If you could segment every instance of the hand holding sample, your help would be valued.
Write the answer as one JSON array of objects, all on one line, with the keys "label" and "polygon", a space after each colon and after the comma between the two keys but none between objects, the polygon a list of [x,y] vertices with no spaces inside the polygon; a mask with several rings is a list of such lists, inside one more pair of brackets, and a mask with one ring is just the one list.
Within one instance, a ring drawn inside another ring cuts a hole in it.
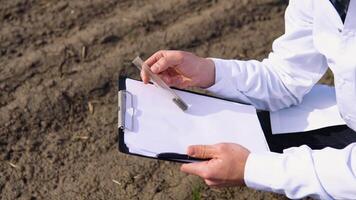
[{"label": "hand holding sample", "polygon": [[[180,51],[162,50],[157,52],[150,57],[145,62],[151,69],[153,73],[157,74],[170,86],[181,88],[186,88],[191,86],[205,88],[209,87],[213,85],[215,81],[215,66],[213,61],[209,59],[199,57],[193,54],[188,52]],[[141,72],[141,77],[144,83],[148,83],[149,79],[149,75],[143,70]]]}]

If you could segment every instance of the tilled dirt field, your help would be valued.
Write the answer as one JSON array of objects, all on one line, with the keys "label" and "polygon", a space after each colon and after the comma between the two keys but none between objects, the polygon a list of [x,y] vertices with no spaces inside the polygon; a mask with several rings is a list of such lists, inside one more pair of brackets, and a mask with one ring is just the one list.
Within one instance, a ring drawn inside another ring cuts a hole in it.
[{"label": "tilled dirt field", "polygon": [[119,153],[117,148],[117,79],[120,73],[138,79],[138,71],[129,63],[138,53],[145,58],[160,49],[179,49],[191,51],[202,56],[245,59],[255,58],[260,60],[270,52],[272,40],[282,34],[284,29],[283,18],[286,3],[278,0],[105,0],[58,0],[2,0],[0,6],[0,184],[0,199],[173,199],[191,199],[200,193],[202,199],[284,199],[285,197],[244,188],[216,189],[209,189],[197,177],[187,176],[179,171],[179,164],[157,161],[129,156]]}]

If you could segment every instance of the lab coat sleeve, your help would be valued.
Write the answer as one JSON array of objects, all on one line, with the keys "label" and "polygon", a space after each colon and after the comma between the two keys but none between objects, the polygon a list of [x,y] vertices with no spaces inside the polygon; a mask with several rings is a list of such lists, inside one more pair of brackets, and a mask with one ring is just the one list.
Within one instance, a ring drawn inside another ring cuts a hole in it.
[{"label": "lab coat sleeve", "polygon": [[283,154],[272,153],[270,152],[263,154],[250,154],[247,160],[244,177],[246,185],[252,188],[279,193],[284,194],[288,197],[293,199],[297,199],[308,196],[319,199],[356,199],[356,142],[341,150],[330,148],[326,148],[322,150],[312,150],[306,146],[292,148],[285,150]]},{"label": "lab coat sleeve", "polygon": [[247,61],[235,60],[213,59],[216,68],[215,84],[207,90],[223,97],[254,105],[256,108],[266,110],[276,110],[300,103],[303,97],[321,77],[327,69],[327,65],[324,56],[317,51],[313,44],[312,31],[313,27],[312,20],[313,6],[311,0],[291,0],[285,14],[286,27],[285,34],[274,41],[272,51],[267,58],[262,61],[251,60]]},{"label": "lab coat sleeve", "polygon": [[[216,83],[209,90],[221,96],[252,104],[261,109],[277,110],[300,102],[304,96],[326,71],[327,67],[325,58],[315,49],[312,38],[313,20],[313,3],[319,1],[305,0],[291,0],[285,14],[286,26],[286,33],[273,43],[273,50],[269,57],[261,62],[254,60],[247,61],[214,59],[216,70]],[[256,189],[280,193],[294,199],[309,196],[321,199],[356,199],[356,142],[341,150],[330,148],[319,150],[312,150],[306,146],[296,147],[285,150],[283,154],[269,152],[265,153],[251,153],[247,160],[245,168],[244,179],[247,186]]]}]

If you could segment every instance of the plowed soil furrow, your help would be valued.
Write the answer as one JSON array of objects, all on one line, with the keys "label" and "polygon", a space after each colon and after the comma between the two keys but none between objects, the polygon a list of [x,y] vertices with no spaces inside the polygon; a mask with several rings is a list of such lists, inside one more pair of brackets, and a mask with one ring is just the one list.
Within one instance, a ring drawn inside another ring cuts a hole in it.
[{"label": "plowed soil furrow", "polygon": [[[177,48],[188,47],[192,44],[196,45],[203,42],[211,37],[219,36],[223,30],[222,27],[226,24],[235,23],[238,28],[239,24],[250,23],[259,18],[258,15],[249,18],[244,16],[249,16],[249,13],[240,12],[240,17],[236,19],[234,16],[236,12],[242,11],[244,8],[240,8],[240,10],[234,7],[234,1],[229,5],[217,6],[212,9],[208,9],[203,11],[199,17],[192,17],[178,22],[171,26],[168,26],[164,32],[160,31],[156,31],[146,36],[141,35],[137,37],[136,44],[131,44],[132,41],[125,42],[126,38],[113,50],[99,59],[96,59],[94,63],[86,63],[82,64],[74,62],[70,68],[76,72],[81,72],[79,73],[75,73],[74,76],[80,76],[93,75],[88,71],[99,69],[95,67],[84,67],[84,65],[88,66],[93,65],[102,65],[99,63],[111,60],[113,61],[109,63],[115,64],[109,68],[114,71],[119,67],[115,63],[126,63],[133,57],[134,53],[139,51],[151,53],[150,49],[156,50],[165,47],[163,46],[158,46],[163,43],[168,44],[169,48]],[[28,76],[22,77],[26,80],[34,75],[28,71],[30,70],[25,70]],[[224,11],[226,15],[212,16],[215,13],[220,13]],[[265,7],[261,6],[262,11],[263,10],[269,7],[268,3]],[[206,23],[205,19],[210,17],[213,19],[207,22]],[[33,70],[37,70],[37,66],[30,66]],[[28,95],[33,94],[34,91],[28,91]],[[108,74],[112,74],[112,71],[106,71]],[[19,82],[22,80],[16,77]],[[19,93],[23,94],[20,88]],[[199,35],[200,41],[197,40]],[[189,32],[185,31],[189,28]],[[81,85],[79,82],[75,84]],[[76,68],[74,65],[79,65]],[[211,29],[208,31],[204,30]]]},{"label": "plowed soil furrow", "polygon": [[[43,1],[40,3],[33,3],[23,2],[19,3],[23,9],[14,13],[8,13],[5,11],[4,15],[12,20],[2,25],[2,26],[5,31],[0,38],[0,51],[3,58],[11,59],[22,56],[26,49],[35,50],[46,44],[53,42],[53,38],[64,36],[67,36],[71,32],[79,30],[89,23],[95,18],[97,19],[105,17],[109,13],[116,7],[119,2],[114,0],[108,1],[103,1],[98,0],[94,1],[85,1],[85,3],[80,3],[76,1],[70,1],[66,2],[62,1]],[[21,14],[20,16],[16,17],[17,12]]]},{"label": "plowed soil furrow", "polygon": [[[241,26],[230,27],[224,28],[220,36],[211,37],[197,44],[192,45],[188,50],[195,52],[199,55],[204,55],[230,59],[234,58],[239,59],[252,59],[250,58],[261,60],[265,58],[271,50],[272,44],[275,38],[279,37],[283,32],[271,32],[270,30],[284,30],[284,23],[279,19],[283,18],[284,10],[279,7],[271,6],[273,7],[266,6],[259,11],[262,11],[269,8],[271,15],[262,14],[254,16],[256,21],[249,23],[242,24]],[[250,31],[255,30],[260,33],[252,37]]]},{"label": "plowed soil furrow", "polygon": [[[115,32],[117,39],[119,39],[139,27],[143,26],[151,30],[158,27],[163,28],[161,27],[167,24],[172,23],[177,19],[182,17],[190,11],[193,11],[198,8],[204,8],[201,6],[208,6],[212,3],[208,0],[200,1],[195,0],[173,1],[156,1],[150,0],[143,5],[139,5],[128,8],[118,5],[116,9],[111,8],[110,12],[106,13],[107,15],[105,19],[100,16],[87,16],[83,17],[92,19],[86,22],[86,26],[82,25],[78,31],[77,27],[75,30],[66,32],[60,34],[67,34],[62,37],[56,35],[52,32],[51,37],[55,38],[49,46],[53,46],[59,43],[71,43],[80,42],[78,38],[80,38],[81,42],[93,43],[98,42],[104,42],[97,37],[107,32]],[[31,55],[32,49],[28,52],[24,52],[21,57],[25,59]],[[38,28],[60,29],[57,27],[42,27],[44,23],[41,22],[38,26]],[[74,19],[66,20],[70,22],[63,21],[63,23],[70,23],[76,19],[77,24],[81,20],[74,17]],[[93,13],[86,10],[82,10],[78,8],[78,10],[84,13]],[[51,47],[47,47],[39,50],[45,51]],[[30,27],[35,33],[36,27]],[[10,40],[3,35],[5,41]],[[10,66],[11,66],[11,63],[3,63]],[[43,39],[43,35],[40,35],[39,38]],[[15,34],[9,34],[9,37],[13,36]],[[90,9],[93,5],[89,4]],[[110,7],[111,4],[107,5],[106,6]],[[14,59],[16,60],[22,60],[21,59]],[[54,35],[58,37],[53,37]]]},{"label": "plowed soil furrow", "polygon": [[[117,43],[120,39],[143,25],[148,27],[159,23],[161,27],[169,24],[183,16],[182,14],[178,14],[178,11],[185,13],[199,5],[209,6],[209,1],[176,1],[175,3],[172,1],[165,1],[159,2],[155,1],[157,4],[147,4],[146,6],[134,8],[124,12],[117,11],[117,14],[107,19],[102,23],[96,23],[86,29],[79,32],[68,38],[57,38],[56,42],[37,51],[29,51],[20,58],[8,60],[11,63],[3,63],[8,66],[0,75],[0,86],[7,94],[0,94],[0,107],[13,98],[11,92],[15,90],[20,85],[25,81],[31,80],[36,74],[49,68],[57,67],[61,68],[55,72],[59,72],[62,77],[62,65],[65,68],[73,68],[70,66],[77,65],[81,61],[80,54],[80,48],[84,45],[91,49],[96,49],[96,51],[89,51],[89,56],[85,59],[86,63],[92,61],[113,49],[113,45],[107,45],[107,43]],[[52,73],[52,76],[58,76],[58,73]],[[51,60],[44,64],[43,60]],[[142,12],[133,12],[138,9]],[[155,19],[163,19],[161,22]]]},{"label": "plowed soil furrow", "polygon": [[[74,97],[79,104],[83,104],[92,96],[105,94],[109,92],[113,99],[115,95],[115,83],[120,67],[117,63],[126,63],[126,67],[129,67],[129,60],[138,52],[149,52],[164,48],[181,48],[185,47],[189,48],[191,44],[200,44],[196,39],[199,36],[201,44],[205,40],[218,36],[222,33],[224,24],[236,23],[237,28],[242,24],[246,24],[253,23],[256,17],[248,17],[249,13],[243,13],[244,7],[240,8],[236,8],[234,2],[230,4],[224,4],[202,11],[199,16],[182,20],[166,28],[165,32],[159,31],[155,31],[144,37],[138,36],[135,44],[131,44],[127,38],[124,38],[120,44],[110,52],[97,59],[93,62],[85,63],[72,64],[72,70],[75,66],[75,73],[68,74],[66,78],[74,81],[60,82],[64,78],[52,73],[52,80],[42,80],[34,77],[32,81],[27,81],[30,78],[35,76],[26,70],[27,76],[23,77],[30,85],[24,84],[15,91],[14,96],[14,101],[1,109],[3,113],[7,113],[2,120],[5,121],[11,121],[9,118],[21,119],[30,117],[35,119],[39,122],[44,116],[48,122],[52,122],[47,117],[56,116],[63,114],[62,118],[67,118],[71,115],[87,111],[85,107],[79,107],[80,110],[71,111],[68,107]],[[36,70],[37,66],[30,66],[35,70],[37,75],[45,74],[51,67],[43,68],[43,72]],[[10,114],[15,110],[24,111],[22,116],[14,116]],[[268,3],[260,6],[258,9],[264,10],[270,6]],[[24,121],[21,125],[22,128],[33,124]],[[225,11],[225,15],[213,16],[214,13],[220,13]],[[30,113],[36,113],[36,115],[26,115],[26,110]],[[235,12],[239,12],[239,16],[234,18]],[[43,109],[44,106],[53,109]],[[13,127],[9,123],[7,127]],[[205,20],[210,17],[212,20]],[[259,13],[255,9],[253,12]]]},{"label": "plowed soil furrow", "polygon": [[231,199],[236,198],[259,199],[283,199],[282,197],[268,193],[261,193],[242,188],[233,188],[215,192],[202,185],[199,179],[180,173],[178,164],[162,162],[125,155],[117,152],[117,79],[120,74],[138,79],[138,72],[131,64],[132,58],[139,54],[145,58],[160,49],[179,49],[192,51],[202,56],[245,59],[265,57],[271,48],[271,41],[283,32],[283,14],[286,4],[278,0],[144,0],[81,0],[71,1],[31,0],[27,1],[15,0],[1,1],[0,10],[0,178],[0,199],[176,199],[192,199],[191,191],[201,184],[203,199]]}]

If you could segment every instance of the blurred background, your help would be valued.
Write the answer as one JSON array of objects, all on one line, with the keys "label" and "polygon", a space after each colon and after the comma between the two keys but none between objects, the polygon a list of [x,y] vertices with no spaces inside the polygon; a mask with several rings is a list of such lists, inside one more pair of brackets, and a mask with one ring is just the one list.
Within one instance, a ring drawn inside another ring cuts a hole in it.
[{"label": "blurred background", "polygon": [[[285,199],[285,197],[269,193],[259,192],[245,188],[213,189],[209,188],[197,177],[187,176],[179,171],[179,164],[133,157],[119,153],[117,148],[117,81],[119,74],[138,79],[138,72],[130,61],[138,54],[144,58],[161,49],[177,49],[189,51],[201,56],[235,59],[263,59],[270,51],[273,40],[284,33],[283,15],[288,1],[274,0],[74,0],[1,0],[0,7],[0,181],[0,199],[187,199]],[[328,73],[321,82],[332,84],[332,78]]]}]

